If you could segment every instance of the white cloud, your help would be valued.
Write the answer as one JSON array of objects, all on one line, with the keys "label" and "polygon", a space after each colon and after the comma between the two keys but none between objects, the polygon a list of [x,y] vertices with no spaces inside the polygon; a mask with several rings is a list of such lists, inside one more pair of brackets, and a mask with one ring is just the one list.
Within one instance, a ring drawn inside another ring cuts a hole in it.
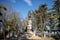
[{"label": "white cloud", "polygon": [[31,0],[23,0],[30,6],[32,6],[32,4]]}]

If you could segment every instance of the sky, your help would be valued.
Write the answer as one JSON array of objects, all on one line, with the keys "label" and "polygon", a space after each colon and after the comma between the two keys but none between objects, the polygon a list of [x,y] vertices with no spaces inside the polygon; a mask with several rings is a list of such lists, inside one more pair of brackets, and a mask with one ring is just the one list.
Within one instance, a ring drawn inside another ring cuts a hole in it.
[{"label": "sky", "polygon": [[47,3],[47,7],[50,8],[52,7],[53,3],[53,1],[51,0],[0,0],[0,4],[3,4],[11,6],[13,9],[20,13],[20,15],[23,19],[27,17],[28,11],[37,10],[39,6],[40,5],[45,3],[46,5]]}]

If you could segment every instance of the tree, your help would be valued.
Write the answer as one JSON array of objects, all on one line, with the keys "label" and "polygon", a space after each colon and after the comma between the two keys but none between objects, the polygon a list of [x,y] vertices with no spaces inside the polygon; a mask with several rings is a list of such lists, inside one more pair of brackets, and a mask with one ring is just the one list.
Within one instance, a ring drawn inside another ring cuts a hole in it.
[{"label": "tree", "polygon": [[41,33],[43,37],[44,34],[44,32],[46,25],[46,13],[47,9],[46,4],[42,4],[39,8],[39,9],[34,11],[33,14],[36,21],[37,28],[43,33]]},{"label": "tree", "polygon": [[58,16],[59,14],[59,19],[58,17],[59,22],[58,26],[60,29],[60,0],[55,0],[54,3],[53,8],[54,8],[56,13],[57,13]]},{"label": "tree", "polygon": [[[2,23],[2,25],[4,25],[4,16],[5,16],[5,14],[3,15],[2,11],[5,13],[5,11],[7,11],[7,8],[5,6],[0,5],[0,21]],[[0,38],[3,38],[5,36],[5,32],[7,32],[5,31],[4,33],[3,26],[0,27],[2,28],[2,32],[0,32],[2,34],[0,35],[1,37]],[[3,9],[3,10],[2,10]],[[1,24],[0,25],[1,25]]]},{"label": "tree", "polygon": [[41,23],[40,22],[41,26],[42,36],[44,36],[44,30],[46,26],[46,15],[47,9],[46,4],[42,4],[39,9],[41,13],[40,15],[40,19]]},{"label": "tree", "polygon": [[54,0],[54,3],[53,8],[55,9],[56,13],[58,13],[59,15],[60,11],[60,0]]},{"label": "tree", "polygon": [[25,32],[27,31],[27,25],[28,19],[27,18],[23,20],[22,23],[22,31]]},{"label": "tree", "polygon": [[[21,16],[18,14],[18,12],[16,12],[15,10],[13,11],[10,6],[10,10],[9,7],[5,6],[4,5],[0,6],[0,13],[2,13],[3,14],[3,25],[4,27],[3,27],[3,31],[5,33],[5,37],[8,33],[10,33],[11,31],[16,31],[17,32],[18,31],[18,25],[20,21],[19,22],[20,18],[19,17]],[[3,9],[3,10],[2,9]],[[17,15],[18,14],[18,15]]]}]

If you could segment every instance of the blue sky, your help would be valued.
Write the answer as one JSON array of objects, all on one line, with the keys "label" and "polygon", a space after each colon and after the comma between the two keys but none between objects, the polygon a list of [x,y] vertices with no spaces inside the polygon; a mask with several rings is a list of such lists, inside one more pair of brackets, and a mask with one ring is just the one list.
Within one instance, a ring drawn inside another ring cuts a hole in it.
[{"label": "blue sky", "polygon": [[46,3],[48,8],[51,8],[53,3],[53,1],[51,0],[0,0],[0,4],[10,5],[13,9],[20,13],[21,17],[23,18],[27,17],[28,12],[30,9],[30,11],[38,9],[39,5],[42,4]]}]

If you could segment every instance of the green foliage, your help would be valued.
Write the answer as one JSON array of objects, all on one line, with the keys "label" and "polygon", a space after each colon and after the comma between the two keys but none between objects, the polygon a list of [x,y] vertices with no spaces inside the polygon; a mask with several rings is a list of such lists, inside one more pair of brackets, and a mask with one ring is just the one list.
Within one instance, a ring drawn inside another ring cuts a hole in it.
[{"label": "green foliage", "polygon": [[[34,23],[36,26],[38,30],[37,31],[41,31],[42,34],[43,36],[44,30],[47,30],[46,26],[49,26],[50,27],[50,32],[52,32],[51,30],[54,29],[54,27],[56,27],[56,24],[58,24],[58,21],[57,18],[59,18],[60,17],[60,15],[55,14],[55,12],[53,12],[53,9],[55,11],[55,9],[53,8],[49,10],[51,12],[47,12],[48,9],[47,7],[46,4],[43,4],[39,6],[39,9],[38,10],[36,10],[31,13],[33,14],[33,18],[35,19],[33,21],[34,21]],[[46,25],[46,22],[49,22],[50,24]],[[56,11],[58,11],[57,9]],[[60,4],[59,4],[60,5]],[[56,6],[55,6],[56,7]],[[54,15],[55,14],[55,15]]]},{"label": "green foliage", "polygon": [[[54,3],[53,9],[54,8],[56,13],[58,17],[59,23],[60,21],[60,0],[55,0]],[[58,24],[59,25],[60,25],[60,23]],[[60,29],[60,26],[57,27],[59,27]]]},{"label": "green foliage", "polygon": [[42,33],[42,37],[44,34],[43,35],[46,25],[46,14],[47,8],[46,4],[41,4],[43,5],[39,6],[39,8],[40,9],[33,11],[33,15],[35,19],[33,20],[35,20],[38,31],[41,31]]},{"label": "green foliage", "polygon": [[[3,23],[3,31],[2,31],[3,35],[2,36],[6,36],[8,33],[10,33],[11,31],[17,31],[18,30],[18,20],[20,16],[17,15],[18,13],[16,11],[12,11],[12,13],[10,13],[9,11],[11,11],[11,10],[7,11],[9,9],[6,7],[5,6],[0,6],[0,10],[2,9],[4,9],[4,10],[0,11],[0,14],[2,14],[2,19],[3,19],[3,22],[2,23]],[[4,11],[6,11],[5,13]],[[7,15],[7,14],[9,14]],[[8,13],[7,13],[8,12]],[[5,33],[6,33],[6,34]],[[4,35],[5,34],[5,35]]]},{"label": "green foliage", "polygon": [[56,11],[55,12],[59,13],[60,11],[60,0],[55,0],[54,3],[53,7]]}]

